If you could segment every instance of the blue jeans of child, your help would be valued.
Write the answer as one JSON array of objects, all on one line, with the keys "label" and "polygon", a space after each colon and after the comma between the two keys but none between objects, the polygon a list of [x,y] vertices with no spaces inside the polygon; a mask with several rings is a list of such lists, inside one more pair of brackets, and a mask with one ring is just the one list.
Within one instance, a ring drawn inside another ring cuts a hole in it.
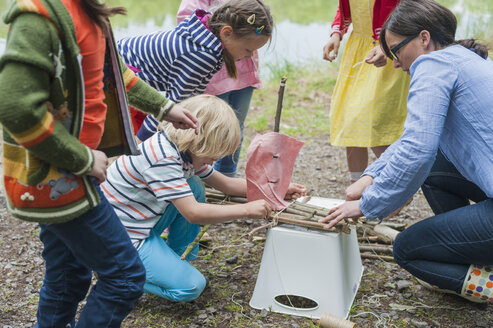
[{"label": "blue jeans of child", "polygon": [[[411,226],[399,234],[394,244],[394,258],[399,265],[415,276],[435,286],[460,293],[468,269],[471,264],[493,265],[493,199],[488,198],[475,184],[465,179],[447,159],[439,152],[429,175],[422,186],[423,192],[435,215]],[[470,200],[476,203],[471,205]]]},{"label": "blue jeans of child", "polygon": [[[201,229],[199,225],[189,223],[178,211],[174,205],[170,202],[164,213],[139,250],[139,254],[146,269],[146,280],[144,291],[172,301],[185,302],[194,300],[201,294],[207,284],[203,275],[187,261],[179,258],[186,248],[195,238]],[[187,180],[198,202],[205,202],[205,192],[203,184],[198,177],[195,176]],[[186,259],[190,260],[196,258],[198,251],[198,243]],[[167,243],[159,236],[167,228],[169,227]]]},{"label": "blue jeans of child", "polygon": [[[253,92],[253,87],[247,87],[242,89],[231,91],[217,96],[227,102],[233,109],[239,121],[241,129],[241,139],[243,142],[243,132],[244,124],[249,108]],[[240,154],[242,141],[239,146],[235,153],[222,158],[215,162],[214,169],[228,176],[236,177],[237,165]]]},{"label": "blue jeans of child", "polygon": [[79,217],[68,222],[59,224],[41,224],[40,238],[44,245],[42,255],[46,263],[45,276],[40,292],[37,320],[37,327],[66,327],[68,323],[75,328],[75,316],[78,304],[86,295],[91,283],[92,271],[97,272],[98,280],[87,298],[87,302],[80,315],[77,327],[119,327],[123,320],[132,309],[135,301],[142,295],[145,278],[145,270],[136,250],[123,226],[98,186],[98,190],[102,201],[98,206],[88,211]]}]

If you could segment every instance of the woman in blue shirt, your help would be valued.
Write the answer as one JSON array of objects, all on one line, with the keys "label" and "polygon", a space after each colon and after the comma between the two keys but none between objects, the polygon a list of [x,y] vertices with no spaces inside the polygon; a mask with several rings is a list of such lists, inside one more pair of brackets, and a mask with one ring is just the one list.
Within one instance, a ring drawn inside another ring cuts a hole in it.
[{"label": "woman in blue shirt", "polygon": [[404,204],[421,186],[435,216],[416,223],[400,234],[394,243],[394,258],[399,265],[426,283],[444,291],[456,293],[474,301],[485,302],[493,300],[493,152],[493,62],[487,59],[487,49],[473,40],[455,41],[456,18],[450,11],[432,0],[404,0],[396,8],[382,28],[380,39],[383,50],[394,62],[394,66],[408,72],[411,78],[407,109],[408,113],[402,137],[388,148],[381,157],[366,170],[363,177],[346,190],[347,202],[331,210],[329,216],[323,220],[329,228],[344,218],[355,218],[363,215],[370,219],[383,218]]}]

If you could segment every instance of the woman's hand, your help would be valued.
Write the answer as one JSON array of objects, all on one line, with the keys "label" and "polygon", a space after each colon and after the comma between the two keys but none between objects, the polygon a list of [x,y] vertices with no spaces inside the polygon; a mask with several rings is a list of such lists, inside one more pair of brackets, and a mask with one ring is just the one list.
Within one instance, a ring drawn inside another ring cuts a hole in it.
[{"label": "woman's hand", "polygon": [[361,198],[362,194],[366,188],[372,184],[373,180],[372,176],[365,175],[349,186],[346,190],[346,201],[358,200]]},{"label": "woman's hand", "polygon": [[108,159],[104,152],[97,150],[92,150],[94,161],[92,170],[88,173],[89,176],[93,176],[97,179],[97,183],[101,183],[105,181],[106,179],[106,170],[108,163]]},{"label": "woman's hand", "polygon": [[294,183],[290,183],[286,194],[285,197],[286,200],[295,199],[296,199],[302,196],[305,196],[307,191],[306,187],[305,187],[302,185]]},{"label": "woman's hand", "polygon": [[372,64],[377,67],[381,67],[385,66],[387,62],[387,58],[379,44],[372,49],[370,51],[366,59],[365,58],[365,63]]},{"label": "woman's hand", "polygon": [[270,215],[272,210],[269,204],[264,200],[257,200],[255,201],[249,202],[245,204],[244,204],[247,208],[247,216],[250,218],[259,219],[268,218]]},{"label": "woman's hand", "polygon": [[361,211],[357,200],[353,201],[347,201],[344,203],[329,210],[329,215],[324,218],[319,220],[318,222],[325,223],[331,221],[328,225],[324,226],[325,229],[330,229],[342,220],[348,218],[356,219],[364,215]]},{"label": "woman's hand", "polygon": [[195,130],[195,134],[198,134],[199,128],[199,124],[197,118],[191,113],[186,109],[176,104],[168,111],[168,112],[164,117],[165,120],[172,123],[175,128],[180,129],[187,129],[192,128]]},{"label": "woman's hand", "polygon": [[[335,59],[337,58],[338,52],[340,45],[341,37],[339,33],[333,33],[330,38],[329,42],[324,46],[323,51],[323,59],[331,62]],[[332,56],[331,54],[332,51]]]}]

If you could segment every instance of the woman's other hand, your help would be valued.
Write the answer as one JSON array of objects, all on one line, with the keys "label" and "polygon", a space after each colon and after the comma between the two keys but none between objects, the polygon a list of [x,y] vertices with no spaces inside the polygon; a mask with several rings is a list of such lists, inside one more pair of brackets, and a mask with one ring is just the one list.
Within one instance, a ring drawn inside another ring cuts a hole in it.
[{"label": "woman's other hand", "polygon": [[323,59],[331,62],[337,58],[340,45],[341,37],[339,33],[333,33],[330,38],[329,42],[324,46],[323,51]]},{"label": "woman's other hand", "polygon": [[356,219],[364,215],[361,211],[357,200],[353,201],[347,201],[344,203],[329,210],[329,215],[324,218],[319,220],[320,223],[325,223],[329,222],[329,224],[323,227],[326,229],[330,229],[342,220],[348,218]]},{"label": "woman's other hand", "polygon": [[361,198],[362,194],[366,188],[372,184],[373,180],[372,176],[365,175],[349,186],[346,190],[346,201],[358,200]]}]

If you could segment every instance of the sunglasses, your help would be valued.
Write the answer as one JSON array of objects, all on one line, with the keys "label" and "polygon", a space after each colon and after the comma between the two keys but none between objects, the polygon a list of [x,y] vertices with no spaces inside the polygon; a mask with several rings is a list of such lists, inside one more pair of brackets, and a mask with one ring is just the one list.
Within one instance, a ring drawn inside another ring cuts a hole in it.
[{"label": "sunglasses", "polygon": [[393,57],[393,60],[397,61],[399,60],[397,54],[398,51],[416,37],[417,36],[410,36],[408,37],[398,44],[391,48],[390,47],[390,51]]}]

